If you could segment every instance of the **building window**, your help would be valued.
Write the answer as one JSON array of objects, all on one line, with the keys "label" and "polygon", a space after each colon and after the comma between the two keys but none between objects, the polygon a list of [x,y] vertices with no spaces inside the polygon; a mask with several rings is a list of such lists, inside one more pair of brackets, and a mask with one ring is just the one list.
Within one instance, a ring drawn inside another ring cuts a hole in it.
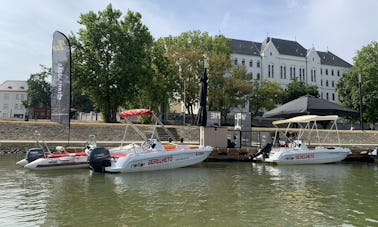
[{"label": "building window", "polygon": [[325,74],[326,75],[328,75],[328,69],[326,69]]},{"label": "building window", "polygon": [[327,91],[326,95],[326,99],[329,100],[329,93]]},{"label": "building window", "polygon": [[257,63],[257,68],[260,68],[260,61],[257,61],[256,65]]},{"label": "building window", "polygon": [[323,86],[323,80],[319,81],[321,82],[321,86]]},{"label": "building window", "polygon": [[290,79],[293,79],[292,68],[291,66],[290,69]]},{"label": "building window", "polygon": [[311,69],[311,82],[316,82],[316,70],[315,69]]},{"label": "building window", "polygon": [[257,73],[256,78],[258,80],[260,80],[260,73]]},{"label": "building window", "polygon": [[238,63],[238,59],[236,57],[234,60],[234,65],[237,65]]},{"label": "building window", "polygon": [[283,79],[283,66],[281,64],[280,69],[280,78]]},{"label": "building window", "polygon": [[336,94],[332,93],[332,100],[335,101],[335,95]]},{"label": "building window", "polygon": [[268,77],[270,78],[274,78],[274,65],[273,64],[269,64],[268,67]]},{"label": "building window", "polygon": [[25,99],[25,98],[24,94],[21,94],[20,97],[21,101],[24,101]]},{"label": "building window", "polygon": [[272,52],[270,52],[270,56],[272,56]]},{"label": "building window", "polygon": [[340,74],[340,70],[337,70],[337,75],[339,78]]},{"label": "building window", "polygon": [[[328,80],[326,80],[326,85],[328,88]],[[328,99],[328,98],[327,97],[327,99]]]},{"label": "building window", "polygon": [[6,103],[4,104],[3,105],[3,110],[8,110],[9,106],[10,105]]},{"label": "building window", "polygon": [[320,73],[322,76],[323,72],[322,68],[320,68],[320,69]]},{"label": "building window", "polygon": [[300,68],[300,76],[302,81],[305,81],[305,69],[304,68]]},{"label": "building window", "polygon": [[253,61],[251,59],[249,62],[249,66],[252,67],[253,67]]},{"label": "building window", "polygon": [[9,96],[10,98],[9,94],[4,94],[4,100],[9,100]]},{"label": "building window", "polygon": [[15,108],[17,111],[18,107],[18,104],[15,104]]},{"label": "building window", "polygon": [[311,69],[311,74],[310,77],[312,83],[313,81],[313,69]]},{"label": "building window", "polygon": [[334,81],[332,81],[332,87],[335,87]]},{"label": "building window", "polygon": [[286,79],[286,66],[284,66],[284,79]]},{"label": "building window", "polygon": [[244,67],[245,63],[245,59],[242,59],[242,64]]},{"label": "building window", "polygon": [[331,73],[331,75],[334,76],[334,70],[332,68]]}]

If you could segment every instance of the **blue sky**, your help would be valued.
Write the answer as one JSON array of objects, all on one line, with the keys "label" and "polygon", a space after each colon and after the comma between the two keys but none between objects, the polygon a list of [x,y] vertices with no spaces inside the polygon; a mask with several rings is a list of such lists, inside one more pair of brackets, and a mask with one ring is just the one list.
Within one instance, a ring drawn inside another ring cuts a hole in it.
[{"label": "blue sky", "polygon": [[52,35],[54,31],[58,30],[66,34],[75,33],[79,30],[80,26],[77,22],[81,14],[102,11],[110,2],[115,9],[120,9],[124,16],[128,9],[142,13],[143,23],[149,27],[151,33],[156,39],[170,35],[175,36],[187,31],[196,30],[206,31],[211,35],[223,34],[227,37],[261,42],[268,36],[297,41],[307,49],[313,47],[321,51],[330,51],[352,64],[353,58],[358,50],[374,41],[378,41],[378,31],[377,27],[378,17],[378,1],[374,0],[241,0],[192,0],[188,1],[160,0],[111,0],[105,1],[95,0],[9,0],[3,1],[0,10],[0,83],[6,80],[27,80],[32,73],[37,73],[41,71],[40,64],[51,67],[51,51]]}]

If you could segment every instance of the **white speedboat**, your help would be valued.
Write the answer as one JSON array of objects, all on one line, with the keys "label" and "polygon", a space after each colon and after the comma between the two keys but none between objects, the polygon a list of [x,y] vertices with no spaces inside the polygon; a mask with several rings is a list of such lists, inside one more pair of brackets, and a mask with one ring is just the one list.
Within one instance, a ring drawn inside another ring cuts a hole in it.
[{"label": "white speedboat", "polygon": [[[325,141],[326,138],[320,139],[317,123],[324,121],[332,122],[331,130],[333,129],[337,131],[337,126],[336,123],[338,116],[334,115],[323,116],[309,115],[305,115],[284,120],[274,121],[273,124],[277,128],[276,131],[272,148],[270,143],[267,149],[262,149],[260,156],[264,162],[279,164],[314,164],[335,163],[344,160],[351,152],[350,148],[317,146],[310,149],[304,142],[304,135],[307,134],[307,139],[311,138],[312,134],[318,139],[318,144],[321,144],[321,141]],[[282,125],[287,125],[287,126],[284,132],[285,141],[276,141],[280,134],[278,126]],[[296,135],[290,134],[290,130],[297,131]],[[337,133],[338,144],[340,144],[339,134]],[[296,128],[293,127],[294,124]]]},{"label": "white speedboat", "polygon": [[198,164],[205,160],[210,154],[212,152],[213,148],[209,146],[175,144],[171,142],[164,146],[157,138],[148,138],[130,121],[128,119],[133,117],[146,116],[151,116],[161,127],[166,130],[167,134],[173,138],[173,136],[164,126],[155,115],[152,111],[144,109],[123,111],[120,116],[125,119],[129,124],[140,136],[144,138],[144,142],[140,145],[130,144],[116,148],[112,148],[110,151],[104,148],[96,148],[91,151],[89,158],[90,167],[96,172],[133,172],[159,170],[177,168]]}]

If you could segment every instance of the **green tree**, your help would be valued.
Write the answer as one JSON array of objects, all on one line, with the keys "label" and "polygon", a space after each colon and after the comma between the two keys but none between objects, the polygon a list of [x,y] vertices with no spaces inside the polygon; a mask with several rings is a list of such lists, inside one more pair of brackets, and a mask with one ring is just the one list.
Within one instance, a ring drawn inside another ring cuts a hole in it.
[{"label": "green tree", "polygon": [[253,84],[252,95],[251,93],[250,100],[250,111],[252,114],[252,116],[256,116],[260,110],[264,108],[268,110],[275,108],[277,104],[281,103],[285,93],[281,86],[278,82],[274,81],[265,80],[262,84],[257,80],[255,80]]},{"label": "green tree", "polygon": [[232,108],[243,107],[245,106],[252,91],[252,85],[249,81],[252,79],[252,75],[248,73],[245,67],[235,66],[231,69],[233,70],[225,76],[220,74],[216,77],[217,81],[216,81],[211,84],[213,91],[212,96],[209,97],[209,110],[216,111],[220,111],[224,121],[226,121],[227,114],[229,113]]},{"label": "green tree", "polygon": [[183,33],[177,37],[168,37],[164,40],[167,47],[167,51],[168,57],[172,64],[176,66],[176,70],[179,80],[177,80],[177,93],[178,101],[181,101],[185,103],[186,110],[192,115],[192,119],[194,119],[193,112],[194,105],[198,103],[199,99],[200,79],[201,76],[204,72],[204,57],[205,55],[209,62],[209,69],[208,73],[209,77],[209,90],[208,95],[209,103],[217,93],[215,89],[218,85],[213,83],[223,83],[222,78],[225,72],[231,68],[230,59],[231,50],[230,45],[230,41],[223,36],[218,36],[212,37],[205,32],[197,31]]},{"label": "green tree", "polygon": [[143,106],[153,110],[156,112],[164,113],[168,112],[170,102],[175,99],[174,95],[176,88],[176,83],[178,80],[178,76],[176,72],[176,68],[169,60],[167,56],[164,41],[163,39],[158,39],[154,44],[151,55],[152,57],[152,61],[151,68],[152,76],[151,80],[147,85],[146,89],[142,90],[140,95],[136,101],[135,106],[142,104]]},{"label": "green tree", "polygon": [[79,31],[76,38],[73,34],[71,40],[73,51],[73,74],[76,78],[77,86],[81,88],[84,94],[88,95],[94,102],[96,107],[101,111],[105,122],[115,122],[119,106],[124,106],[131,105],[131,101],[135,99],[139,94],[138,92],[146,87],[147,82],[151,77],[150,67],[151,63],[151,48],[153,43],[153,39],[148,29],[141,21],[141,14],[129,11],[122,21],[121,19],[122,13],[118,10],[113,10],[112,6],[110,3],[105,10],[101,12],[95,13],[91,11],[80,16],[79,24],[83,26]]},{"label": "green tree", "polygon": [[373,41],[368,45],[363,47],[357,54],[354,59],[354,65],[353,69],[342,77],[337,85],[337,90],[339,94],[341,103],[344,105],[354,109],[359,109],[360,98],[359,89],[359,75],[361,75],[363,100],[363,119],[371,123],[376,123],[378,120],[378,86],[377,88],[378,80],[378,41]]},{"label": "green tree", "polygon": [[[41,72],[39,73],[31,74],[30,78],[27,80],[28,88],[28,94],[27,98],[23,103],[23,104],[27,110],[28,109],[30,116],[30,113],[34,113],[34,109],[42,105],[45,109],[45,116],[47,116],[47,111],[51,106],[51,85],[47,80],[51,75],[51,68],[46,67],[42,65],[41,66]],[[32,116],[33,118],[36,116]]]},{"label": "green tree", "polygon": [[315,97],[319,97],[319,94],[318,89],[316,85],[307,85],[302,81],[298,81],[297,78],[294,78],[294,79],[288,86],[286,90],[286,94],[284,95],[283,102],[285,103],[298,98],[302,96],[307,94],[311,95]]},{"label": "green tree", "polygon": [[87,113],[91,111],[95,110],[94,104],[88,95],[86,95],[80,87],[78,88],[77,89],[74,82],[74,85],[72,89],[72,107],[77,110],[81,112],[85,112]]}]

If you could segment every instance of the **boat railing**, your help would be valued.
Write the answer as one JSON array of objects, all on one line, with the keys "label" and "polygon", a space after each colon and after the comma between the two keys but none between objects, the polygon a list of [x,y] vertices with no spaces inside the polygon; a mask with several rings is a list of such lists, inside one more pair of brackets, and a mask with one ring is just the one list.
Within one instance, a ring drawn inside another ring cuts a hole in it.
[{"label": "boat railing", "polygon": [[47,145],[47,143],[46,143],[38,130],[35,130],[34,136],[36,137],[36,141],[37,145],[38,146],[44,151],[45,155],[46,156],[51,154],[52,153]]}]

